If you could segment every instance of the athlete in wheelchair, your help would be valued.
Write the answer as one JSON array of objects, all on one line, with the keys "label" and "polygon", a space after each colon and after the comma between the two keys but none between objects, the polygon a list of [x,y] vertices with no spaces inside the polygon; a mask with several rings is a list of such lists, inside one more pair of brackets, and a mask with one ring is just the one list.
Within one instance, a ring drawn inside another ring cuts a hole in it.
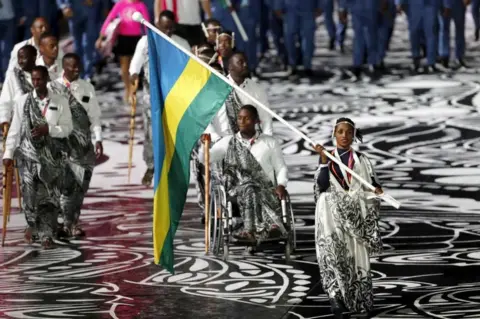
[{"label": "athlete in wheelchair", "polygon": [[[233,238],[235,243],[248,246],[257,246],[265,241],[284,241],[289,252],[292,247],[290,242],[293,225],[293,214],[290,208],[290,215],[286,210],[288,198],[286,187],[288,180],[288,173],[281,148],[273,137],[260,133],[256,130],[256,126],[259,122],[258,110],[249,104],[240,108],[237,119],[239,130],[237,134],[225,137],[214,144],[210,150],[210,164],[215,165],[221,163],[220,174],[218,170],[212,173],[211,194],[214,202],[212,216],[214,226],[211,231],[217,245],[223,241],[224,254],[228,254],[228,246]],[[242,223],[233,224],[236,211]],[[202,135],[202,141],[209,139],[209,135]],[[203,153],[198,157],[203,160]]]}]

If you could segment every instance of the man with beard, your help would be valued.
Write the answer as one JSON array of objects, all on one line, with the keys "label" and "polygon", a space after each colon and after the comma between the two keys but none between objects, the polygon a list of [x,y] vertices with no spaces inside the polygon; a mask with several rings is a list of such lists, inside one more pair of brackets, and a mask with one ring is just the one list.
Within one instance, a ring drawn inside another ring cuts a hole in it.
[{"label": "man with beard", "polygon": [[20,96],[28,93],[33,90],[31,75],[32,70],[35,65],[37,55],[37,51],[32,45],[26,45],[18,51],[18,67],[15,67],[12,72],[8,72],[5,82],[0,95],[0,126],[2,129],[4,125],[10,123],[14,102]]},{"label": "man with beard", "polygon": [[[94,87],[85,80],[79,78],[82,66],[79,54],[67,53],[63,59],[63,75],[51,83],[52,90],[64,95],[68,100],[72,116],[73,130],[68,139],[69,152],[68,166],[65,173],[65,186],[61,190],[60,206],[63,214],[64,222],[62,237],[78,237],[86,235],[78,225],[79,219],[84,198],[90,184],[96,157],[103,155],[102,132],[100,119],[101,113]],[[95,133],[95,151],[92,143],[91,130]]]},{"label": "man with beard", "polygon": [[67,150],[64,139],[71,133],[73,124],[68,101],[63,97],[47,89],[48,77],[48,70],[43,66],[35,66],[32,70],[33,91],[22,96],[15,101],[13,119],[7,138],[3,160],[3,164],[8,167],[13,165],[14,152],[16,158],[20,160],[23,173],[22,179],[23,209],[28,226],[25,232],[25,241],[32,244],[33,236],[37,235],[45,249],[51,248],[56,232],[59,209],[58,196],[64,179],[65,167],[64,157]]}]

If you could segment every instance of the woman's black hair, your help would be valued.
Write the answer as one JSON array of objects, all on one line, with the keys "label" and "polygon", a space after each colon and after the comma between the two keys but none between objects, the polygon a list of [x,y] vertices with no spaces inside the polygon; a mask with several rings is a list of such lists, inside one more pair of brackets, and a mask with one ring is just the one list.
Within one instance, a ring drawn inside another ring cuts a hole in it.
[{"label": "woman's black hair", "polygon": [[[347,122],[350,124],[351,124],[355,131],[355,137],[358,141],[363,142],[363,135],[360,129],[356,128],[356,126],[354,122],[349,118],[345,117],[340,117],[342,118],[337,119],[336,124],[337,125],[342,122]],[[336,131],[336,128],[335,129]]]},{"label": "woman's black hair", "polygon": [[246,110],[251,113],[252,116],[255,121],[259,121],[259,114],[257,108],[252,105],[248,104],[241,106],[240,110]]}]

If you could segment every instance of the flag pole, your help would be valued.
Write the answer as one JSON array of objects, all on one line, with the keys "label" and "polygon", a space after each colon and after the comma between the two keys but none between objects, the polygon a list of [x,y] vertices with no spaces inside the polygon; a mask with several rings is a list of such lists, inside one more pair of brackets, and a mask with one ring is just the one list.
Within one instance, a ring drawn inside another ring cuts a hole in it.
[{"label": "flag pole", "polygon": [[[144,25],[167,41],[192,59],[196,61],[211,72],[234,88],[234,89],[247,97],[257,105],[302,138],[313,146],[317,144],[311,139],[298,129],[289,123],[251,95],[231,80],[222,74],[221,74],[190,52],[176,43],[169,37],[163,33],[146,20],[145,20],[140,12],[134,12],[132,15],[132,19]],[[365,180],[355,172],[327,151],[324,149],[324,154],[331,160],[337,164],[342,168],[349,173],[366,187],[374,192],[376,188]],[[398,209],[400,207],[400,203],[390,196],[385,193],[377,196],[382,199],[393,207]]]},{"label": "flag pole", "polygon": [[[242,37],[245,42],[248,42],[249,39],[243,26],[240,20],[236,11],[234,9],[231,13],[233,19]],[[226,3],[229,8],[233,7],[232,6],[232,4],[230,0],[226,0]]]}]

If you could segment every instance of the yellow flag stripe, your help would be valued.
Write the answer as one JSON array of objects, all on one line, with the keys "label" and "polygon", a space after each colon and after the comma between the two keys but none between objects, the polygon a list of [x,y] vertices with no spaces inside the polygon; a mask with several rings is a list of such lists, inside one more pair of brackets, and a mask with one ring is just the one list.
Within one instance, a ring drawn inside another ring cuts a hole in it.
[{"label": "yellow flag stripe", "polygon": [[168,94],[166,98],[162,118],[164,126],[165,154],[159,186],[155,191],[154,200],[154,212],[164,212],[154,214],[153,228],[154,236],[154,257],[155,263],[159,263],[164,244],[171,225],[170,214],[168,213],[171,209],[170,205],[169,182],[168,177],[175,149],[176,141],[177,136],[182,136],[181,132],[177,132],[180,123],[186,111],[210,78],[211,72],[194,60],[190,59],[181,75]]}]

